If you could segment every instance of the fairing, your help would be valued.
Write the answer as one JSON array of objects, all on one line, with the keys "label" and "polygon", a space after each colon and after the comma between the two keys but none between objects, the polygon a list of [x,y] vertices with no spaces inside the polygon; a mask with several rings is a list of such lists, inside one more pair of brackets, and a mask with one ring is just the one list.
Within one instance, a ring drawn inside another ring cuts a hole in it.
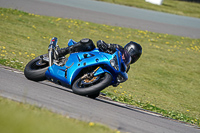
[{"label": "fairing", "polygon": [[[122,82],[126,81],[128,78],[128,76],[125,70],[121,71],[123,66],[124,68],[123,69],[127,69],[125,64],[121,56],[122,56],[120,52],[118,50],[113,54],[112,55],[107,53],[101,52],[97,49],[95,49],[89,52],[85,52],[73,53],[69,56],[68,60],[64,66],[58,66],[54,64],[48,68],[48,69],[45,74],[48,80],[49,80],[56,83],[61,85],[70,87],[72,84],[75,78],[78,76],[82,69],[93,66],[104,66],[99,68],[95,74],[95,76],[107,72],[111,74],[113,78],[113,80],[111,84],[115,84],[118,82],[117,79],[118,75],[123,76],[124,80]],[[114,69],[111,65],[110,62],[110,60],[114,58],[116,56],[117,58],[117,62],[119,65],[119,70]],[[71,44],[69,45],[73,45],[74,41],[72,40],[68,42]]]}]

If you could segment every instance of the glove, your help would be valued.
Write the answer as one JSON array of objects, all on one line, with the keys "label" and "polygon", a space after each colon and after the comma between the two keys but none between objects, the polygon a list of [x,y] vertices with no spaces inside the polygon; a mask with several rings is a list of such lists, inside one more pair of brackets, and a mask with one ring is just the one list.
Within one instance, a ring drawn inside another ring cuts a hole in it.
[{"label": "glove", "polygon": [[98,41],[97,42],[97,47],[98,47],[100,51],[106,52],[108,48],[108,43],[107,45],[104,41],[100,40]]}]

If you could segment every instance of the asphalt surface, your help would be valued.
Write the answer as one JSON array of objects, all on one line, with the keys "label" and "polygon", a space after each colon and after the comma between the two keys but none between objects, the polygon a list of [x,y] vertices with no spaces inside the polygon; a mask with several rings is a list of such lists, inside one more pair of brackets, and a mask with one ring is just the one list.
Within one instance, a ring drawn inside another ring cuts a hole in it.
[{"label": "asphalt surface", "polygon": [[189,125],[174,121],[163,118],[159,115],[137,109],[138,108],[131,108],[125,105],[107,100],[98,98],[94,100],[89,98],[77,95],[72,93],[71,90],[46,81],[40,82],[34,82],[26,79],[24,75],[18,72],[15,72],[4,69],[0,67],[0,73],[1,77],[0,84],[0,95],[14,100],[29,103],[43,107],[44,107],[53,111],[59,113],[66,115],[70,117],[79,119],[90,122],[89,121],[102,123],[114,129],[117,129],[124,132],[145,133],[200,133],[200,130],[193,127]]},{"label": "asphalt surface", "polygon": [[[99,122],[109,126],[114,129],[126,132],[145,133],[159,133],[163,132],[170,133],[200,133],[200,130],[185,124],[163,118],[159,115],[144,111],[139,109],[126,106],[126,105],[99,98],[95,100],[73,94],[71,90],[46,81],[42,82],[33,82],[26,79],[23,74],[6,70],[0,67],[0,95],[17,101],[20,101],[44,107],[58,113],[68,115],[71,117],[87,121]],[[13,8],[36,14],[69,18],[79,19],[92,22],[114,25],[152,31],[161,33],[165,33],[196,38],[200,38],[199,19],[186,17],[187,18],[178,16],[178,19],[172,18],[174,15],[167,14],[163,17],[172,17],[171,22],[163,20],[161,16],[166,14],[134,8],[134,11],[128,7],[110,4],[88,0],[79,0],[75,1],[71,0],[57,0],[56,3],[51,0],[0,0],[0,7]],[[182,21],[185,19],[184,23],[177,22],[177,19]],[[137,12],[134,16],[132,12]],[[104,10],[104,8],[108,9],[110,10]]]},{"label": "asphalt surface", "polygon": [[61,17],[66,18],[80,19],[83,20],[97,23],[113,25],[117,26],[126,27],[143,30],[146,30],[154,32],[171,34],[173,35],[184,36],[194,38],[200,38],[200,19],[196,18],[181,16],[158,12],[147,10],[119,5],[111,4],[103,2],[91,0],[33,0],[0,0],[0,7],[12,8],[17,9],[36,14]]}]

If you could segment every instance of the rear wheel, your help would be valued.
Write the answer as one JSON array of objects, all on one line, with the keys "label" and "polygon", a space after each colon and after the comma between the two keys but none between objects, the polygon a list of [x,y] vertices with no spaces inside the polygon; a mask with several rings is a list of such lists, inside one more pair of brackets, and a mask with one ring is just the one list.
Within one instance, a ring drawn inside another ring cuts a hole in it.
[{"label": "rear wheel", "polygon": [[[49,66],[49,63],[47,62],[40,62],[40,58],[41,60],[40,56],[38,57],[37,57],[29,62],[26,66],[24,72],[25,77],[30,80],[37,81],[42,81],[46,79],[45,73],[47,70]],[[47,54],[43,55],[41,56],[47,56]]]},{"label": "rear wheel", "polygon": [[90,79],[82,79],[81,77],[76,80],[72,86],[72,89],[74,93],[81,95],[88,95],[88,97],[95,98],[98,96],[99,96],[99,92],[108,86],[109,86],[112,81],[112,77],[109,73],[105,73],[100,75],[99,75],[95,77],[93,77]]}]

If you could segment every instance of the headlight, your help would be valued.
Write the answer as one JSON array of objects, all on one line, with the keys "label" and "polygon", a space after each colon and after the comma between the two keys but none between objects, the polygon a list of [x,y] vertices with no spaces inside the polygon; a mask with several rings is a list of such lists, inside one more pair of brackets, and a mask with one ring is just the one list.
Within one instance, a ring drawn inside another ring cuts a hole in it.
[{"label": "headlight", "polygon": [[119,71],[119,67],[118,62],[116,54],[112,60],[110,60],[110,62],[111,66],[118,71]]}]

